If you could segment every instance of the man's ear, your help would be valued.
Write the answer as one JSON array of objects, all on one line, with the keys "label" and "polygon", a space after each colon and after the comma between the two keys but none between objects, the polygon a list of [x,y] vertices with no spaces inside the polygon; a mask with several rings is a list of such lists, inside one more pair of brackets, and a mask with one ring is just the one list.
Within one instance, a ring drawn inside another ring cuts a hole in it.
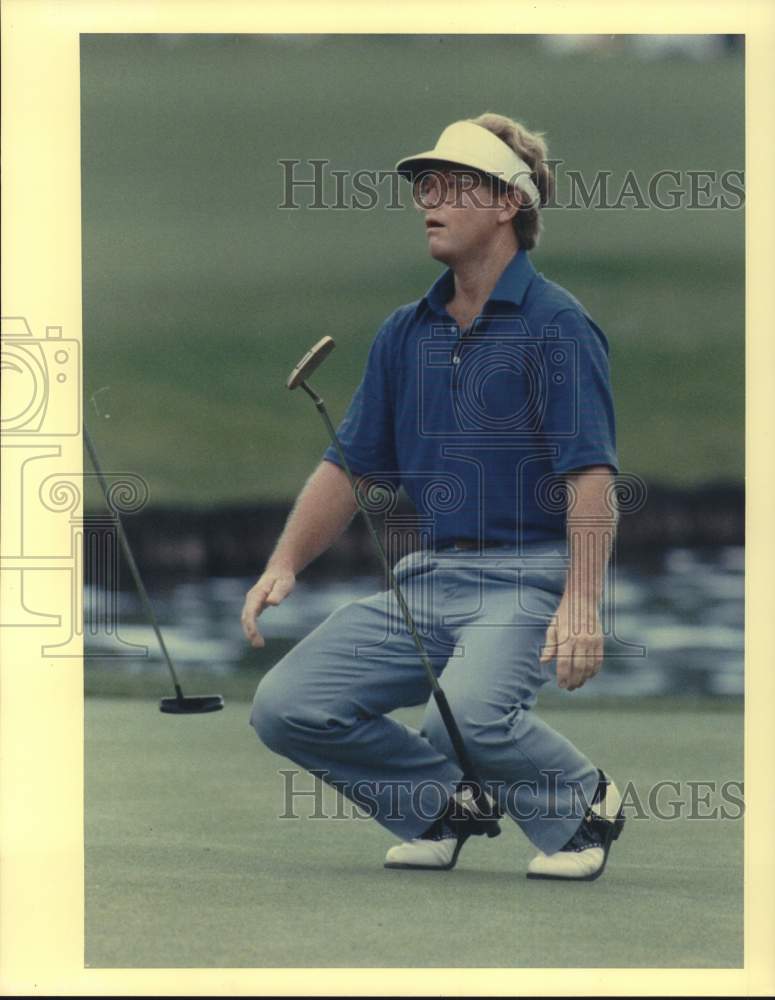
[{"label": "man's ear", "polygon": [[522,206],[522,197],[519,191],[513,187],[509,187],[506,191],[500,194],[500,201],[501,205],[497,217],[499,222],[509,222],[513,220]]}]

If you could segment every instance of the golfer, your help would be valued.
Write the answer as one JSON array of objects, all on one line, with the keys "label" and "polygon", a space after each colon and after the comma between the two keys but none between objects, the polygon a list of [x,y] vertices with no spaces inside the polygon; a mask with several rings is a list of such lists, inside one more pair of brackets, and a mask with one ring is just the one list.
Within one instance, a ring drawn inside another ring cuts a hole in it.
[{"label": "golfer", "polygon": [[[420,544],[393,567],[476,770],[498,812],[513,819],[537,850],[527,877],[577,880],[598,878],[623,824],[620,792],[605,771],[534,713],[537,692],[554,676],[559,687],[573,692],[597,675],[603,661],[602,606],[605,572],[617,524],[611,489],[618,468],[606,338],[575,297],[535,270],[528,254],[537,244],[552,183],[544,138],[505,116],[489,113],[446,126],[433,149],[401,160],[395,169],[412,183],[414,201],[423,218],[429,254],[446,268],[420,300],[401,306],[386,319],[371,344],[365,371],[337,433],[361,491],[404,489],[417,508]],[[375,818],[400,841],[387,852],[386,868],[453,868],[466,839],[479,831],[476,812],[460,793],[462,773],[411,637],[390,588],[339,607],[268,672],[256,691],[250,722],[265,745],[319,776]],[[292,593],[297,575],[341,535],[359,506],[332,444],[301,492],[262,575],[246,596],[242,616],[243,633],[255,648],[265,645],[255,619]],[[426,705],[421,728],[413,729],[390,716],[394,708]]]}]

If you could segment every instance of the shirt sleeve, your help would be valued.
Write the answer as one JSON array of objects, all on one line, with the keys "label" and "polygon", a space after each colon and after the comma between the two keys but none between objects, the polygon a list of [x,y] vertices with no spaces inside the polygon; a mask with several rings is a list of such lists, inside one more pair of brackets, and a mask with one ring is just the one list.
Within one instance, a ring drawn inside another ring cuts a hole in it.
[{"label": "shirt sleeve", "polygon": [[542,425],[545,440],[553,447],[552,463],[554,472],[558,474],[593,465],[607,465],[617,474],[619,470],[616,446],[615,418],[608,357],[608,342],[602,330],[578,308],[566,308],[557,313],[549,326],[544,344],[547,379],[546,386],[546,403]]},{"label": "shirt sleeve", "polygon": [[[355,476],[370,474],[379,475],[380,481],[388,482],[397,490],[400,486],[401,478],[396,455],[392,397],[390,380],[391,368],[391,356],[389,340],[390,326],[387,320],[380,329],[370,348],[363,376],[337,429],[337,434],[348,465]],[[321,457],[341,467],[342,462],[332,440]]]}]

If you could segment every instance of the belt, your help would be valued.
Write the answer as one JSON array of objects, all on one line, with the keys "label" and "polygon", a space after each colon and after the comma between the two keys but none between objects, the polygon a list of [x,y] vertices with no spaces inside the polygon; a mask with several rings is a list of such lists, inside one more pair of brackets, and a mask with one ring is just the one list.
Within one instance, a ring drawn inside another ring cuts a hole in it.
[{"label": "belt", "polygon": [[499,541],[482,541],[472,538],[456,538],[451,541],[439,547],[439,550],[451,549],[452,547],[469,550],[477,550],[489,548],[499,548],[506,547],[506,543]]}]

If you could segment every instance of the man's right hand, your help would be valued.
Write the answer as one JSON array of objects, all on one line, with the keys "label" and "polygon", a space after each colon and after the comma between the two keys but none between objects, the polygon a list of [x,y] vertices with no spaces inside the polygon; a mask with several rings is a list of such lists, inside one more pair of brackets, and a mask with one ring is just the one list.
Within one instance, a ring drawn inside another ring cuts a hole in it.
[{"label": "man's right hand", "polygon": [[249,591],[246,596],[241,617],[242,628],[246,638],[254,648],[262,648],[265,644],[265,640],[258,630],[256,624],[256,620],[266,606],[276,606],[293,590],[296,580],[295,574],[289,570],[268,568]]}]

